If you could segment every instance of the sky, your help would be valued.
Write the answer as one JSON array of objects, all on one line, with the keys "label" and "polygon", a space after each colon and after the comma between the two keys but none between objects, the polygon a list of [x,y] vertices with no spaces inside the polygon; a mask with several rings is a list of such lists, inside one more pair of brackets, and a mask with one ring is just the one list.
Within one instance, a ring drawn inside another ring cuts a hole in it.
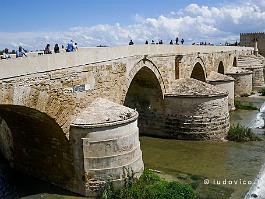
[{"label": "sky", "polygon": [[66,44],[72,39],[80,46],[89,46],[106,45],[111,46],[128,44],[131,38],[136,43],[143,43],[147,40],[154,40],[157,42],[160,38],[166,43],[177,37],[184,38],[186,44],[203,41],[214,43],[234,42],[239,39],[240,32],[261,32],[265,31],[265,0],[165,0],[95,0],[47,0],[43,1],[31,0],[13,0],[11,4],[10,1],[2,1],[0,9],[2,17],[0,29],[0,49],[8,48],[15,49],[20,45],[29,50],[43,49],[47,43],[54,45],[55,43]]}]

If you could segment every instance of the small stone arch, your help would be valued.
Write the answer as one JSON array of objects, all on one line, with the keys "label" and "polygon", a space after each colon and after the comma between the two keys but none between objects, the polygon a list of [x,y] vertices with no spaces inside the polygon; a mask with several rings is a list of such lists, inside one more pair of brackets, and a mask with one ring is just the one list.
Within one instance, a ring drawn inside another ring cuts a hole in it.
[{"label": "small stone arch", "polygon": [[218,67],[218,71],[217,72],[221,74],[224,74],[225,72],[223,61],[220,61]]},{"label": "small stone arch", "polygon": [[201,58],[197,58],[199,59],[196,59],[196,61],[192,70],[190,77],[201,81],[206,82],[206,74],[205,70],[206,71],[204,67],[204,64]]},{"label": "small stone arch", "polygon": [[149,69],[153,72],[157,79],[160,85],[163,95],[163,97],[166,92],[166,90],[164,82],[161,74],[158,68],[157,67],[151,60],[147,59],[142,59],[134,65],[132,69],[129,71],[127,79],[127,87],[128,89],[135,76],[143,67],[145,67]]},{"label": "small stone arch", "polygon": [[234,57],[233,62],[233,67],[237,67],[237,59],[238,58]]}]

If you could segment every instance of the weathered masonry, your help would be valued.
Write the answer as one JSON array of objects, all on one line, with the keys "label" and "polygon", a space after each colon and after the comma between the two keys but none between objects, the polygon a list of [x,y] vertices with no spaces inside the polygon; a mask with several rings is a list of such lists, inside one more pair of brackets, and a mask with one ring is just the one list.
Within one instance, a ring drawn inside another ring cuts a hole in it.
[{"label": "weathered masonry", "polygon": [[[247,57],[253,55],[253,48],[216,46],[184,46],[162,45],[143,45],[141,46],[126,46],[110,48],[81,48],[78,52],[36,56],[34,54],[22,59],[1,60],[0,68],[0,150],[13,167],[67,189],[84,195],[93,197],[97,195],[107,179],[111,178],[119,186],[128,173],[132,171],[140,175],[143,169],[143,164],[139,141],[139,133],[148,135],[180,139],[219,140],[225,137],[229,127],[229,108],[233,110],[233,93],[247,85],[251,90],[253,85],[243,78],[235,79],[224,75],[233,72],[234,67],[240,68],[238,57]],[[262,79],[259,67],[258,72],[250,71],[247,79],[252,80],[256,74]],[[232,83],[236,84],[234,92]],[[264,84],[260,81],[256,84]]]},{"label": "weathered masonry", "polygon": [[240,36],[240,45],[243,46],[250,47],[254,47],[255,43],[256,40],[257,42],[257,46],[259,53],[263,56],[265,56],[265,33],[263,32],[257,32],[253,33],[241,33]]}]

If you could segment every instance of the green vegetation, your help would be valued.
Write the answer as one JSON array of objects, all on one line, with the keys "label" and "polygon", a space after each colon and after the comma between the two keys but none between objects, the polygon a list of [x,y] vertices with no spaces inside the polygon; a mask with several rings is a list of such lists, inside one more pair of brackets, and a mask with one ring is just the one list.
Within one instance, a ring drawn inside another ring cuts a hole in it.
[{"label": "green vegetation", "polygon": [[260,96],[265,96],[265,88],[261,88],[259,91],[259,93],[262,95]]},{"label": "green vegetation", "polygon": [[253,133],[251,129],[243,126],[239,124],[238,124],[234,126],[231,126],[229,131],[228,134],[227,139],[231,141],[243,142],[254,141],[261,141],[262,139],[258,137],[258,136]]},{"label": "green vegetation", "polygon": [[237,100],[235,100],[235,105],[236,109],[249,110],[257,110],[259,109],[250,102],[245,102],[243,103]]},{"label": "green vegetation", "polygon": [[114,188],[113,183],[107,183],[104,189],[102,194],[101,199],[195,199],[196,195],[190,185],[188,185],[173,181],[174,182],[168,182],[162,179],[155,173],[149,170],[145,170],[140,178],[136,179],[133,175],[129,177],[124,183],[123,187],[118,189]]}]

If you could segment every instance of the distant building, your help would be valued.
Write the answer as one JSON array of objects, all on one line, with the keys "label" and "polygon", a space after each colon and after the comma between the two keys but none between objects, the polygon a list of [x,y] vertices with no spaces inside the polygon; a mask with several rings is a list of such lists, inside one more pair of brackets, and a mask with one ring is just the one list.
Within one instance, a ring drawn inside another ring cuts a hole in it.
[{"label": "distant building", "polygon": [[253,47],[254,47],[255,41],[256,38],[258,41],[258,46],[259,54],[262,54],[260,55],[265,56],[265,32],[259,32],[255,33],[241,33],[240,36],[240,46]]}]

